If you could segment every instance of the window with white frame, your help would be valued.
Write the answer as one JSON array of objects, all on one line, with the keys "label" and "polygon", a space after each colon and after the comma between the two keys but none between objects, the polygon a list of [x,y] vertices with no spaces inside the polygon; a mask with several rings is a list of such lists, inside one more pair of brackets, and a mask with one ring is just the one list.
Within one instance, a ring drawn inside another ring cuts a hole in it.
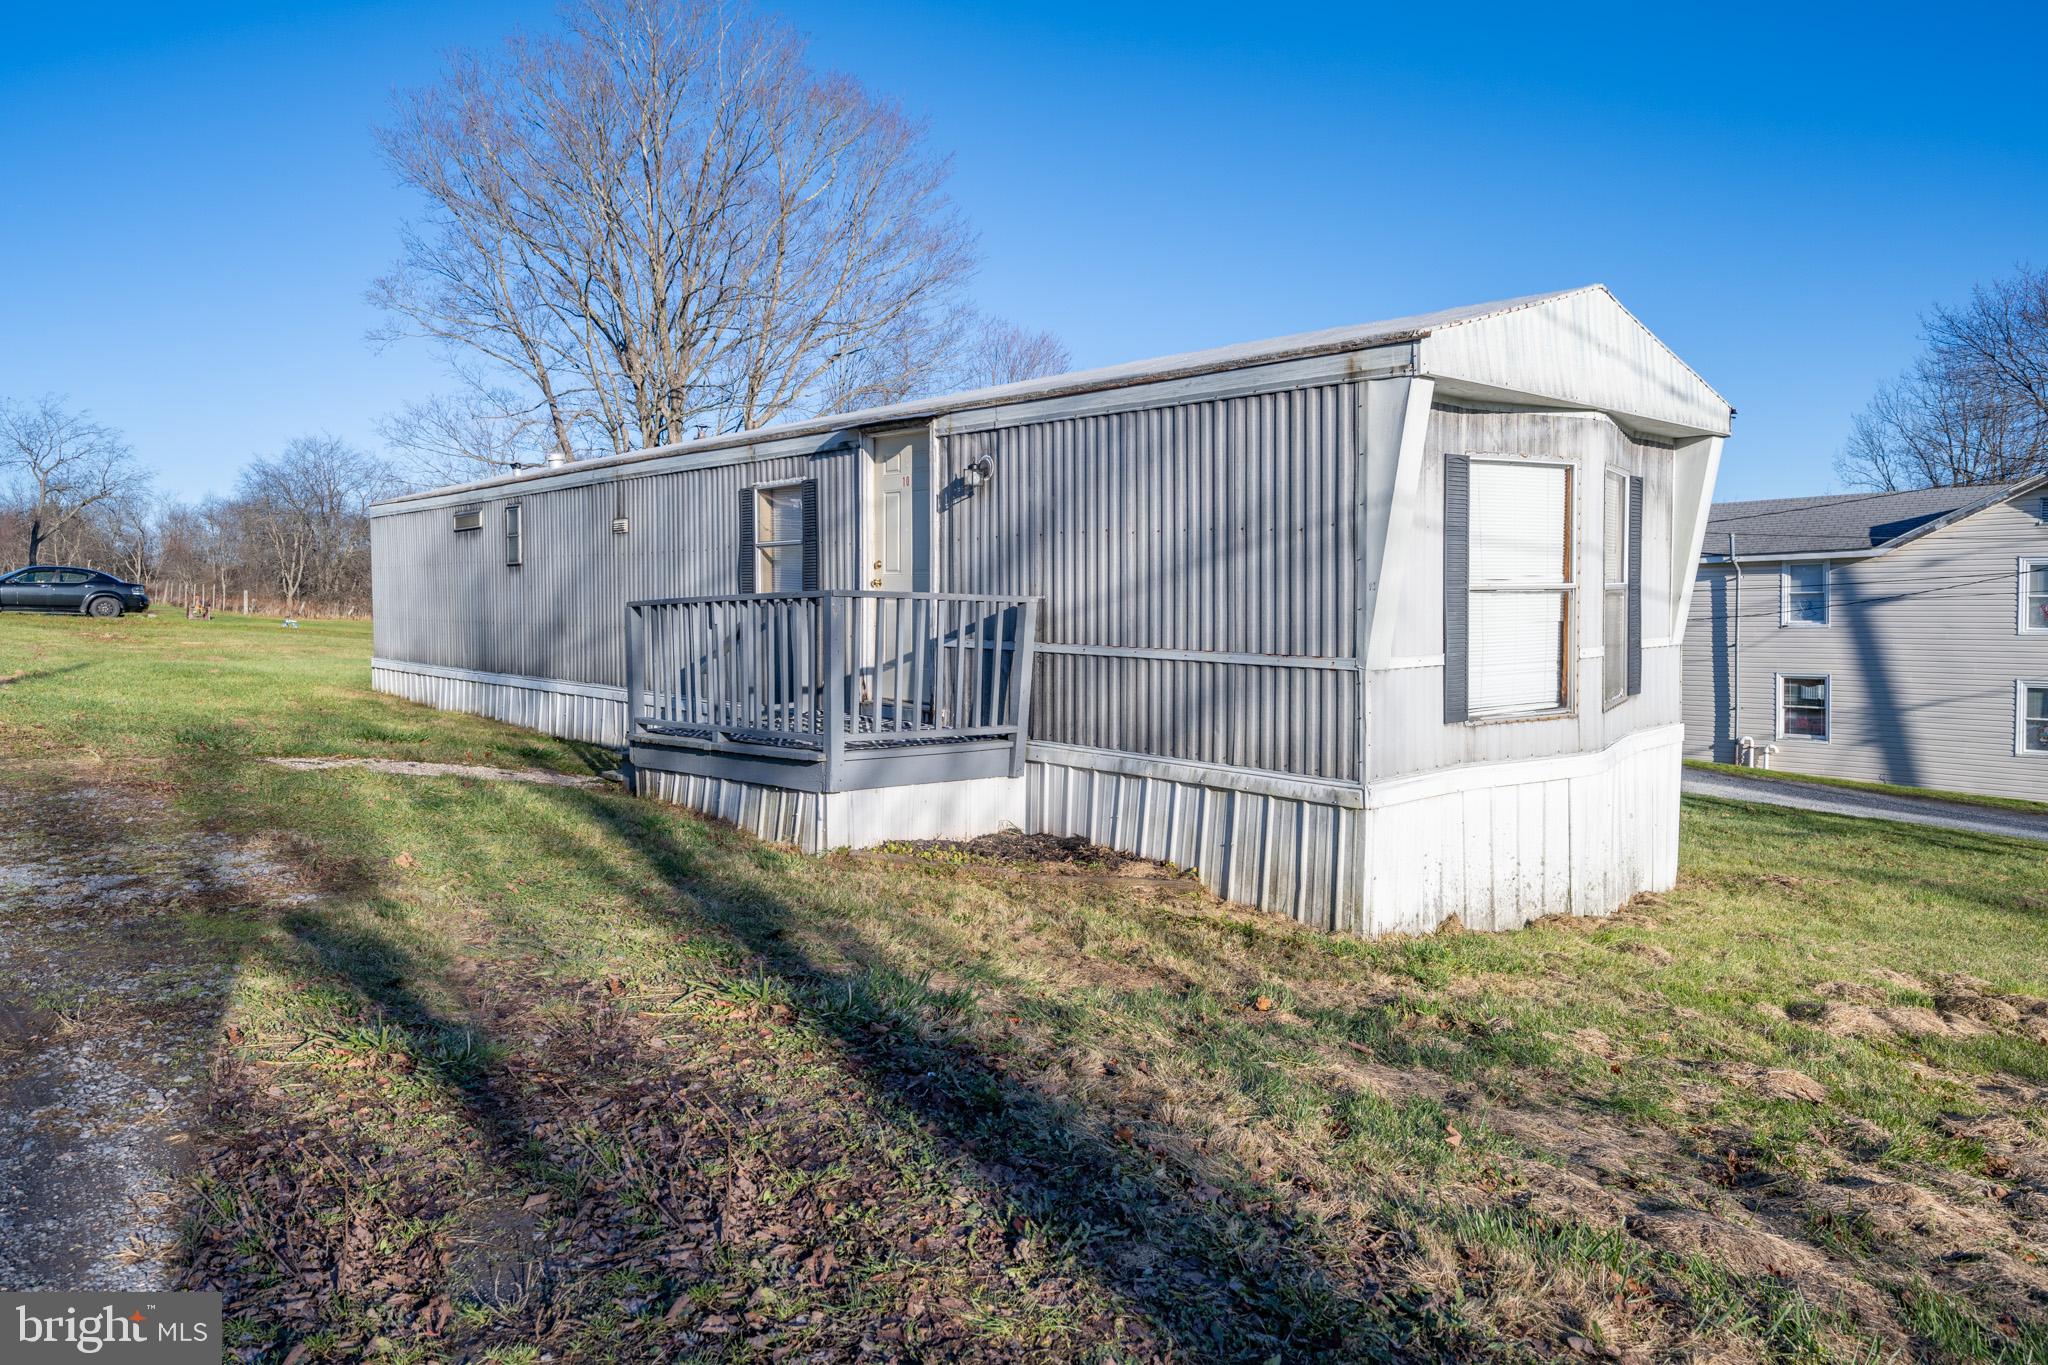
[{"label": "window with white frame", "polygon": [[1603,702],[1610,705],[1625,699],[1628,693],[1629,640],[1628,636],[1629,542],[1629,478],[1624,474],[1610,470],[1605,477],[1603,512],[1602,689]]},{"label": "window with white frame", "polygon": [[1780,697],[1778,737],[1827,741],[1830,736],[1831,704],[1831,680],[1827,675],[1807,676],[1780,675],[1778,680]]},{"label": "window with white frame", "polygon": [[521,503],[508,503],[505,508],[504,525],[506,556],[507,566],[520,566],[523,562],[523,517]]},{"label": "window with white frame", "polygon": [[1829,614],[1828,589],[1828,564],[1821,562],[1789,563],[1783,567],[1781,624],[1791,626],[1827,626]]},{"label": "window with white frame", "polygon": [[2024,558],[2019,561],[2019,629],[2023,632],[2048,632],[2048,557]]},{"label": "window with white frame", "polygon": [[804,591],[804,504],[802,483],[758,488],[756,492],[755,542],[756,562],[755,590],[764,593],[794,593]]},{"label": "window with white frame", "polygon": [[2019,754],[2048,756],[2048,681],[2023,681],[2017,687],[2017,722],[2016,749]]},{"label": "window with white frame", "polygon": [[1469,465],[1469,503],[1467,655],[1468,715],[1475,717],[1539,713],[1563,708],[1569,702],[1568,642],[1574,584],[1571,469],[1560,465],[1474,460]]}]

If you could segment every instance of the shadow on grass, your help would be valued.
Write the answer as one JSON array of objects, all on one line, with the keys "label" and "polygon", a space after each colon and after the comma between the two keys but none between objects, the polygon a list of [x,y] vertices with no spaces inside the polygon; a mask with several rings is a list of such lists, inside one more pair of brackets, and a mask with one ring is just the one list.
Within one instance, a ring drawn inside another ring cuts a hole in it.
[{"label": "shadow on grass", "polygon": [[[1330,1263],[1313,1230],[1287,1212],[1296,1192],[1284,1183],[1265,1187],[1272,1208],[1255,1211],[1192,1189],[1165,1165],[1116,1135],[1114,1118],[1047,1098],[1006,1075],[1002,1065],[956,1031],[926,1025],[933,992],[883,967],[839,970],[806,954],[792,931],[818,913],[767,888],[739,835],[732,850],[708,854],[678,835],[708,829],[687,815],[611,793],[552,788],[527,791],[600,839],[562,841],[548,853],[679,941],[716,941],[796,1003],[803,1019],[828,1043],[838,1069],[883,1120],[912,1130],[935,1151],[972,1169],[992,1189],[1003,1223],[1071,1259],[1179,1356],[1207,1359],[1470,1357],[1495,1345],[1418,1295],[1382,1284],[1371,1265]],[[530,1140],[520,1110],[534,1101],[499,1060],[520,1039],[492,1037],[489,1022],[431,1002],[464,999],[464,983],[380,923],[400,917],[367,808],[322,806],[319,843],[356,852],[321,869],[324,887],[355,899],[358,912],[293,911],[282,924],[322,977],[351,995],[367,1018],[399,1024],[412,1039],[417,1075],[453,1098],[494,1166],[542,1185],[576,1178],[551,1166]],[[460,860],[492,857],[486,836],[451,818],[437,855]],[[220,811],[223,793],[198,794],[231,778],[235,765],[209,762],[190,769],[197,804]],[[834,946],[855,962],[880,962],[881,952],[841,918]],[[501,907],[493,917],[517,934],[516,915]]]}]

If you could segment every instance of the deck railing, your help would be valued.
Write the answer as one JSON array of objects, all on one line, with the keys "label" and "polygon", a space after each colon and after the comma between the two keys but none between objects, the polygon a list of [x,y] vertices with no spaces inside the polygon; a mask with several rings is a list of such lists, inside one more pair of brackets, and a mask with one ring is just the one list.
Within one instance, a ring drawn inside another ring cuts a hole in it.
[{"label": "deck railing", "polygon": [[853,754],[977,742],[1010,742],[1012,774],[1021,774],[1025,751],[1036,602],[1026,597],[837,591],[637,601],[626,606],[628,731],[634,739],[753,756],[836,764]]}]

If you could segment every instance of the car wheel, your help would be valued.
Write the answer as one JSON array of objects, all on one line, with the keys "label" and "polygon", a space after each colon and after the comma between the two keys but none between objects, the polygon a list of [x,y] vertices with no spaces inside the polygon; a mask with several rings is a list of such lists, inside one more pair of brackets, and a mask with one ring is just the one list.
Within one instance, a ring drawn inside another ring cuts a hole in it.
[{"label": "car wheel", "polygon": [[112,618],[122,616],[124,609],[118,599],[108,596],[102,596],[92,599],[86,609],[90,615],[100,618]]}]

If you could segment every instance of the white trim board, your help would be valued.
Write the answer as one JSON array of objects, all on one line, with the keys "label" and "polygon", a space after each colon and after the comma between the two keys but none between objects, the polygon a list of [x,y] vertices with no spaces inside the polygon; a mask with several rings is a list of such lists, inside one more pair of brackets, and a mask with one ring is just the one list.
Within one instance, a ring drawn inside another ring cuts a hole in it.
[{"label": "white trim board", "polygon": [[1682,742],[1683,726],[1675,723],[1632,732],[1601,750],[1533,759],[1465,765],[1374,782],[1365,788],[1365,805],[1368,811],[1466,791],[1489,789],[1532,782],[1583,777],[1605,772],[1642,751]]}]

